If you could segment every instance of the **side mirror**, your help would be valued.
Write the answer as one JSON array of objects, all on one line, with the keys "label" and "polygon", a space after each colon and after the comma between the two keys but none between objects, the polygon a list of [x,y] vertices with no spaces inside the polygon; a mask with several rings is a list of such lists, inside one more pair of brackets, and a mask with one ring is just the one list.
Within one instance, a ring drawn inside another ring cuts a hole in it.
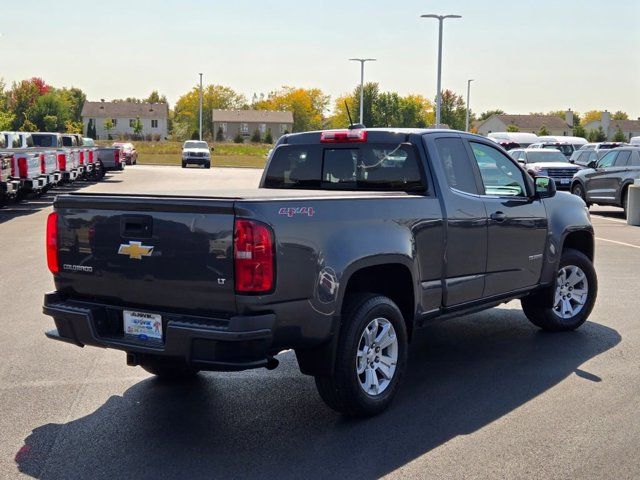
[{"label": "side mirror", "polygon": [[587,167],[590,168],[594,169],[597,168],[597,161],[593,160],[592,160],[587,163]]},{"label": "side mirror", "polygon": [[544,176],[539,176],[534,179],[536,196],[539,198],[550,198],[556,195],[556,186],[555,181],[551,178]]}]

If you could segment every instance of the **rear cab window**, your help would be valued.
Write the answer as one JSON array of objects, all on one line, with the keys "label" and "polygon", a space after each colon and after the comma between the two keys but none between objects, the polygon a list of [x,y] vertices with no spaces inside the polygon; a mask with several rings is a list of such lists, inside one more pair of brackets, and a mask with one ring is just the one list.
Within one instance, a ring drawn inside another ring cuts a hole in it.
[{"label": "rear cab window", "polygon": [[265,176],[264,187],[271,188],[376,191],[424,192],[426,187],[420,171],[416,150],[411,144],[405,143],[394,144],[380,143],[352,143],[343,145],[337,144],[281,145],[274,151]]}]

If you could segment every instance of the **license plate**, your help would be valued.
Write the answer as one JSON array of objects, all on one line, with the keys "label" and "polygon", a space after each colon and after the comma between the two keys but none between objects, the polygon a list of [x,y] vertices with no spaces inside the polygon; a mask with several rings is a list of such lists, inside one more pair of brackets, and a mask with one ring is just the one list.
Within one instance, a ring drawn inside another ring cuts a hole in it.
[{"label": "license plate", "polygon": [[561,179],[560,182],[562,184],[568,184],[572,181],[569,179]]},{"label": "license plate", "polygon": [[129,311],[123,311],[124,329],[125,334],[135,336],[141,339],[153,338],[162,339],[162,319],[161,315],[143,312]]}]

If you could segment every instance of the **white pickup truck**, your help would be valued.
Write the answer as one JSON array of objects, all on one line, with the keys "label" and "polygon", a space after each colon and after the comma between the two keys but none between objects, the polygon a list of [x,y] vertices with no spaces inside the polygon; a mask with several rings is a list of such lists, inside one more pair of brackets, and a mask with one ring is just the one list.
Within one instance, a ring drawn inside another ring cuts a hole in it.
[{"label": "white pickup truck", "polygon": [[206,141],[189,140],[189,141],[184,142],[182,149],[182,168],[186,168],[190,164],[195,164],[204,166],[204,168],[210,168],[211,164],[211,150]]},{"label": "white pickup truck", "polygon": [[32,133],[33,145],[45,149],[53,149],[57,156],[58,168],[61,174],[61,180],[72,182],[79,176],[84,173],[84,168],[80,168],[78,149],[67,148],[64,144],[62,134],[58,133],[39,133]]},{"label": "white pickup truck", "polygon": [[58,165],[57,153],[54,149],[40,148],[34,146],[32,134],[29,132],[2,132],[3,137],[4,136],[7,148],[12,149],[37,149],[40,153],[40,174],[47,177],[47,185],[43,188],[46,190],[51,187],[58,184],[62,178],[62,174],[59,170]]}]

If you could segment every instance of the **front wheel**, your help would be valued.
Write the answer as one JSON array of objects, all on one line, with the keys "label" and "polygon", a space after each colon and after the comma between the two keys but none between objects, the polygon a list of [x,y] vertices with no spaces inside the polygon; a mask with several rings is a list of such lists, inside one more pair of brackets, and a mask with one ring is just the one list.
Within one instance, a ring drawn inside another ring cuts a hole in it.
[{"label": "front wheel", "polygon": [[577,183],[572,187],[571,192],[572,194],[577,196],[581,198],[586,204],[586,198],[584,190],[581,184]]},{"label": "front wheel", "polygon": [[565,249],[561,257],[554,290],[553,306],[545,306],[545,301],[537,295],[533,295],[523,298],[521,302],[525,315],[535,325],[547,331],[569,331],[580,327],[588,318],[594,306],[597,295],[597,276],[591,260],[581,252],[571,249]]},{"label": "front wheel", "polygon": [[406,366],[407,352],[407,335],[405,323],[402,315],[395,303],[387,297],[370,294],[358,294],[350,299],[342,320],[342,328],[338,342],[335,367],[333,375],[315,377],[316,386],[321,397],[329,407],[341,413],[351,416],[371,416],[379,413],[388,407],[396,393]]}]

